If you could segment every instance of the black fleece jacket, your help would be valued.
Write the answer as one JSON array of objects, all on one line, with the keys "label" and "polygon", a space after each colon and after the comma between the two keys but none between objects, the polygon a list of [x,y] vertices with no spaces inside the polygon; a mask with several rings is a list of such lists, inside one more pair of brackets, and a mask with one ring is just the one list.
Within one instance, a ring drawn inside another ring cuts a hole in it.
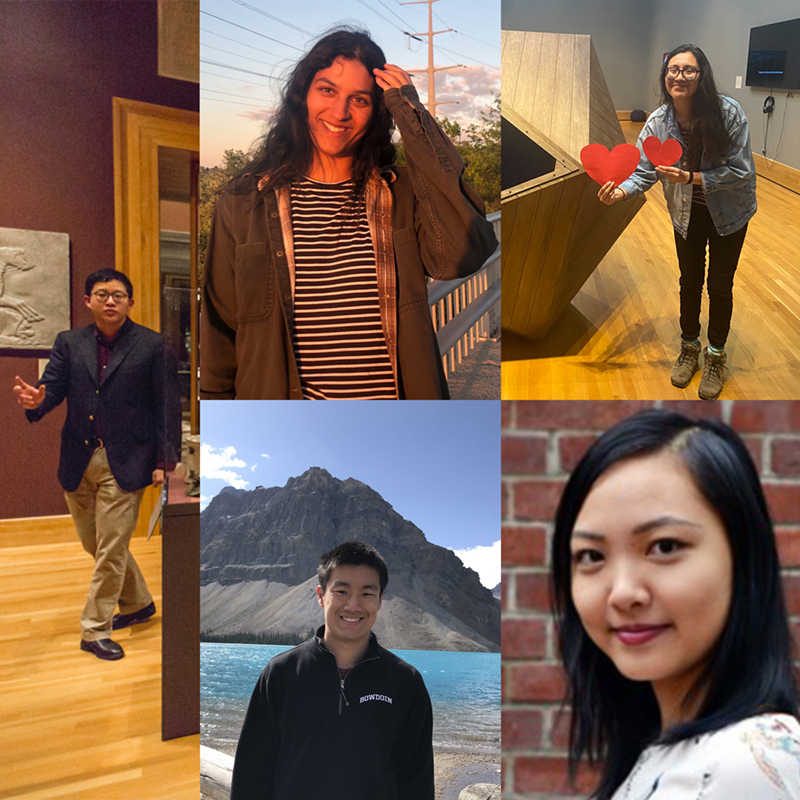
[{"label": "black fleece jacket", "polygon": [[341,682],[335,658],[323,642],[324,625],[311,640],[270,660],[259,678],[250,701],[236,751],[230,800],[434,800],[431,704],[424,682],[415,668],[379,645],[372,632],[366,654]]}]

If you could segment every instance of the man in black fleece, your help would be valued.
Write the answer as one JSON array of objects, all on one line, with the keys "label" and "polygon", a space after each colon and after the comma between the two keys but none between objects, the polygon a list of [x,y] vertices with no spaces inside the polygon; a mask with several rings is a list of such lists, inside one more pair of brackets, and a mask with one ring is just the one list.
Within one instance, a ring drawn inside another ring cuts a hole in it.
[{"label": "man in black fleece", "polygon": [[372,631],[389,578],[385,562],[374,548],[360,542],[347,542],[322,556],[318,571],[317,601],[324,610],[325,623],[311,640],[270,660],[259,678],[250,701],[237,748],[230,800],[434,800],[431,702],[418,670],[379,645]]}]

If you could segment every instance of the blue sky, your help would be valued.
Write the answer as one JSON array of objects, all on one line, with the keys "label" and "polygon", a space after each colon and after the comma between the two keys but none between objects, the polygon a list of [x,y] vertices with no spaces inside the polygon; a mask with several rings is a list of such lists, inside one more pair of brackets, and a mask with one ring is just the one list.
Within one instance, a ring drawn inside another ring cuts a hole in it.
[{"label": "blue sky", "polygon": [[283,486],[288,478],[300,475],[312,466],[322,467],[338,479],[357,478],[378,492],[401,515],[418,526],[433,543],[455,550],[466,564],[478,571],[484,584],[491,588],[499,582],[500,498],[500,403],[495,401],[309,402],[273,401],[205,401],[201,403],[201,460],[203,508],[226,484],[249,490],[259,487]]},{"label": "blue sky", "polygon": [[[200,29],[201,57],[201,166],[218,166],[226,149],[248,150],[276,106],[281,80],[315,38],[341,22],[367,28],[386,54],[388,60],[408,70],[427,69],[427,36],[418,41],[404,34],[428,31],[428,5],[402,5],[396,0],[300,0],[284,3],[262,0],[201,0]],[[480,110],[492,102],[491,93],[500,89],[500,0],[442,0],[433,4],[433,30],[455,29],[434,37],[436,67],[464,66],[436,73],[436,101],[458,101],[438,108],[437,114],[458,121],[464,126],[477,121]],[[423,73],[413,77],[423,102],[427,97],[427,76]]]}]

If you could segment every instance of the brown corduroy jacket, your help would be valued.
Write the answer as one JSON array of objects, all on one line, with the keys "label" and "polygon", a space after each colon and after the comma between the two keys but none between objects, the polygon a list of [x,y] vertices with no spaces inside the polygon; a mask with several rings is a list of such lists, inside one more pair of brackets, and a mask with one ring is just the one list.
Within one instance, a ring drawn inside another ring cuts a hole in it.
[{"label": "brown corduroy jacket", "polygon": [[[464,165],[456,149],[420,103],[413,85],[386,91],[385,102],[402,136],[407,167],[392,167],[372,176],[366,188],[367,215],[375,252],[382,323],[401,399],[445,399],[449,397],[428,304],[426,275],[437,280],[450,280],[475,273],[498,245],[491,225],[486,221],[482,199],[462,178]],[[254,181],[252,191],[245,194],[223,193],[216,203],[204,266],[200,345],[200,390],[202,399],[302,399],[300,378],[292,342],[294,267],[288,187],[277,191],[259,192]]]}]

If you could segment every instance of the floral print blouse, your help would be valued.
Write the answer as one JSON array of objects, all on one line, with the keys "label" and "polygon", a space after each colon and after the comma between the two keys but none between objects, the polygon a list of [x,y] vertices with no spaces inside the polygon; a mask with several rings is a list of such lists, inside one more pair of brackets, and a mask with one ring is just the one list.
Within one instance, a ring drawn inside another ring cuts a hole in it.
[{"label": "floral print blouse", "polygon": [[672,745],[655,745],[645,749],[628,777],[613,796],[614,800],[800,800],[800,723],[792,716],[781,714],[767,714],[746,719],[714,732]]}]

